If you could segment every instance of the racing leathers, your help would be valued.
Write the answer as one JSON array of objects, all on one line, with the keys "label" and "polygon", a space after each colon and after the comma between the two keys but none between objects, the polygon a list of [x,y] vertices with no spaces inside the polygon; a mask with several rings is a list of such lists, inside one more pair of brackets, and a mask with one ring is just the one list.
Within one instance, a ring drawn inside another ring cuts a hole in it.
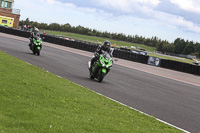
[{"label": "racing leathers", "polygon": [[41,36],[37,33],[33,32],[32,31],[30,38],[29,36],[30,42],[29,44],[30,48],[33,42],[33,38],[36,39],[38,39],[36,38]]},{"label": "racing leathers", "polygon": [[102,44],[102,47],[100,44],[94,53],[94,57],[91,59],[91,63],[90,68],[91,69],[94,63],[95,62],[99,59],[100,55],[101,53],[102,55],[102,50],[108,52],[112,58],[114,56],[112,54],[113,50],[111,50],[110,46],[109,48],[105,48]]}]

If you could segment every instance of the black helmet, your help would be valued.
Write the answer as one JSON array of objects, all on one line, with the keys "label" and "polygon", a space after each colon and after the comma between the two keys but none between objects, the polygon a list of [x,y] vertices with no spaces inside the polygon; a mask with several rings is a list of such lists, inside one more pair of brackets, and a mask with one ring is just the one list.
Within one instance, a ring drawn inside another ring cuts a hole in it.
[{"label": "black helmet", "polygon": [[109,43],[111,42],[106,40],[104,43],[104,45],[103,45],[105,50],[108,50],[106,49],[110,48],[111,43]]}]

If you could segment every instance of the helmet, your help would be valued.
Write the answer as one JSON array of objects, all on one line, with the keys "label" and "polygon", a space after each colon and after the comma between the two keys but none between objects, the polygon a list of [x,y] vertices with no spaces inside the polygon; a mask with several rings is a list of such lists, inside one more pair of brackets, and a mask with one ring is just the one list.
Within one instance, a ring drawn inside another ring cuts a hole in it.
[{"label": "helmet", "polygon": [[108,48],[110,48],[111,43],[109,42],[111,41],[106,41],[108,40],[105,41],[103,46],[106,51]]},{"label": "helmet", "polygon": [[40,30],[38,28],[35,28],[34,32],[36,33]]}]

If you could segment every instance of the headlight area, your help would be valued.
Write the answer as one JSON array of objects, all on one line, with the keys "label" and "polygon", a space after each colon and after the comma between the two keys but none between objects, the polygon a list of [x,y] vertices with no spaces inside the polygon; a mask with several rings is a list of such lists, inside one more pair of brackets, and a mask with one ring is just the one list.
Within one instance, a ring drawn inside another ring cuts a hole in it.
[{"label": "headlight area", "polygon": [[107,64],[106,68],[111,67],[112,67],[112,64],[108,65]]},{"label": "headlight area", "polygon": [[100,60],[101,65],[104,67],[106,65]]}]

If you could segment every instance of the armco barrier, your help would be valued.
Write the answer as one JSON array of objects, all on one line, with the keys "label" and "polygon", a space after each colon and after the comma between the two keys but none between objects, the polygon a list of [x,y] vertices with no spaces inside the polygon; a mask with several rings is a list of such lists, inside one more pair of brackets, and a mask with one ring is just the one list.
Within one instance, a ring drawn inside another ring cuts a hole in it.
[{"label": "armco barrier", "polygon": [[[97,49],[98,45],[98,44],[91,43],[80,41],[70,41],[65,39],[59,38],[55,36],[49,35],[42,35],[40,36],[45,38],[44,41],[47,42],[65,46],[83,50],[93,52]],[[161,59],[161,62],[160,67],[179,71],[193,74],[198,75],[200,75],[200,67],[191,64],[175,61],[165,59]],[[113,55],[114,57],[128,60],[138,62],[147,64],[149,56],[147,56],[130,52],[129,50],[121,50],[117,48],[114,49]],[[1,32],[14,35],[28,38],[30,36],[30,32],[22,31],[14,29],[4,27],[0,26],[0,32]]]}]

